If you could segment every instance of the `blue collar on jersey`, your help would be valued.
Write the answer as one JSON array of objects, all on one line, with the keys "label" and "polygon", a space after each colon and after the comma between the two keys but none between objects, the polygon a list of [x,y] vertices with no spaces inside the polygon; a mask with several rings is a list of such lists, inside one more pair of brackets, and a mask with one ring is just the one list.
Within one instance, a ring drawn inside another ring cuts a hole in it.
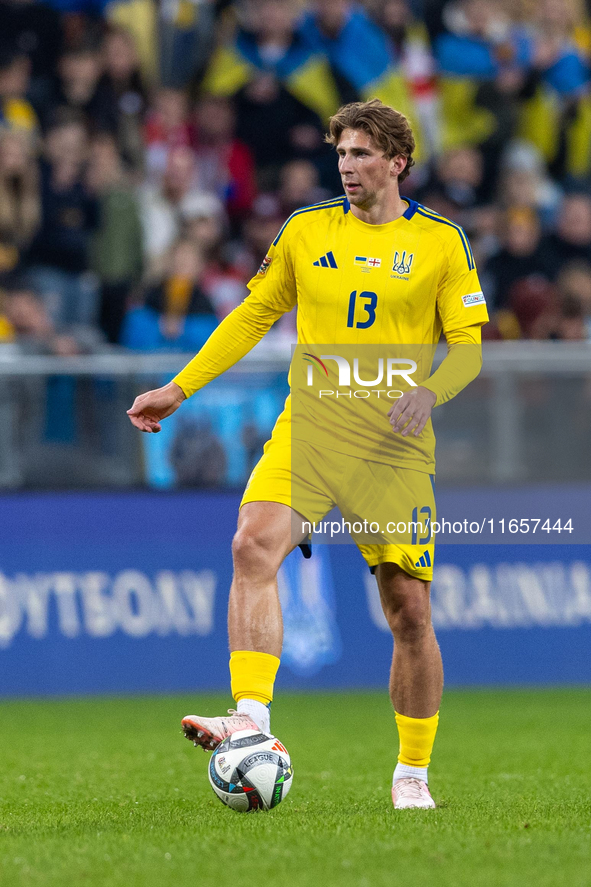
[{"label": "blue collar on jersey", "polygon": [[407,210],[403,213],[403,217],[408,220],[412,219],[417,210],[419,205],[418,202],[411,199],[407,197],[402,197],[409,205]]},{"label": "blue collar on jersey", "polygon": [[[407,210],[403,214],[403,218],[408,220],[412,219],[418,208],[419,204],[415,201],[407,197],[401,197],[409,204]],[[350,209],[350,203],[346,197],[345,197],[343,205],[344,213],[347,214]]]}]

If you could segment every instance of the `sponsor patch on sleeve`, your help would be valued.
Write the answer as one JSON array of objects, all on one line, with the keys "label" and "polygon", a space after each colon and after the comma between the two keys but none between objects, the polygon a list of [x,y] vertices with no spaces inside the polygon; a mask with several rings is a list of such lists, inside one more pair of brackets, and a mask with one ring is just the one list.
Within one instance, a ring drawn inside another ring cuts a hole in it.
[{"label": "sponsor patch on sleeve", "polygon": [[482,304],[486,304],[485,297],[481,291],[475,293],[467,294],[462,297],[462,301],[465,307],[469,307],[475,305]]},{"label": "sponsor patch on sleeve", "polygon": [[269,268],[272,261],[272,256],[266,255],[257,273],[259,275],[265,275]]}]

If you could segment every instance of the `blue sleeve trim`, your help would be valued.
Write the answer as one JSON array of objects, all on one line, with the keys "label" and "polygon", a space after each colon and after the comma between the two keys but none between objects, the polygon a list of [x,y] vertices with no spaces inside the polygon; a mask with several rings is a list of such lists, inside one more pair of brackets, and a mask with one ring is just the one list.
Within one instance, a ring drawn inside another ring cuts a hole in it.
[{"label": "blue sleeve trim", "polygon": [[417,210],[418,214],[433,221],[450,226],[459,233],[466,256],[469,270],[473,270],[475,267],[475,263],[470,244],[466,235],[462,228],[454,223],[438,215],[434,214],[421,205],[418,205]]},{"label": "blue sleeve trim", "polygon": [[[277,236],[273,242],[273,246],[277,246],[278,243],[284,231],[291,220],[301,214],[319,210],[342,206],[344,205],[345,198],[341,197],[297,210],[288,218],[281,228]],[[348,210],[345,206],[345,212]]]}]

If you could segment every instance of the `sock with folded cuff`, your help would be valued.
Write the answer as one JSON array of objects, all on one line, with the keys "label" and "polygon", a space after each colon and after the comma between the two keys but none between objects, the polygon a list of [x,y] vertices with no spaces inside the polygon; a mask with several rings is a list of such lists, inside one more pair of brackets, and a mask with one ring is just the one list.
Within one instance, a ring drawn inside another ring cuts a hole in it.
[{"label": "sock with folded cuff", "polygon": [[438,725],[439,713],[437,712],[433,717],[422,719],[412,718],[396,713],[395,717],[398,728],[400,743],[400,751],[398,757],[398,763],[394,772],[394,780],[411,777],[418,778],[428,782],[427,771]]},{"label": "sock with folded cuff", "polygon": [[280,662],[278,658],[270,654],[253,651],[233,651],[230,658],[230,666],[232,694],[237,703],[237,709],[239,713],[248,714],[255,722],[261,731],[266,733],[270,733],[270,706],[272,701],[274,682]]}]

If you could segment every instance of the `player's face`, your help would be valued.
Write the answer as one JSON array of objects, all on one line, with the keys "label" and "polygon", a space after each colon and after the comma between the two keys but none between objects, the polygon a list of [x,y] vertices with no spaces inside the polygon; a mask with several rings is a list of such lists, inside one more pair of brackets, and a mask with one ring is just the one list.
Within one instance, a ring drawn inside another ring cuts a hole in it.
[{"label": "player's face", "polygon": [[383,150],[374,145],[370,135],[364,131],[347,128],[342,133],[337,148],[339,159],[339,170],[345,192],[351,204],[367,210],[377,203],[392,189],[397,189],[397,176],[404,167],[404,159],[398,156],[388,160],[384,155]]}]

